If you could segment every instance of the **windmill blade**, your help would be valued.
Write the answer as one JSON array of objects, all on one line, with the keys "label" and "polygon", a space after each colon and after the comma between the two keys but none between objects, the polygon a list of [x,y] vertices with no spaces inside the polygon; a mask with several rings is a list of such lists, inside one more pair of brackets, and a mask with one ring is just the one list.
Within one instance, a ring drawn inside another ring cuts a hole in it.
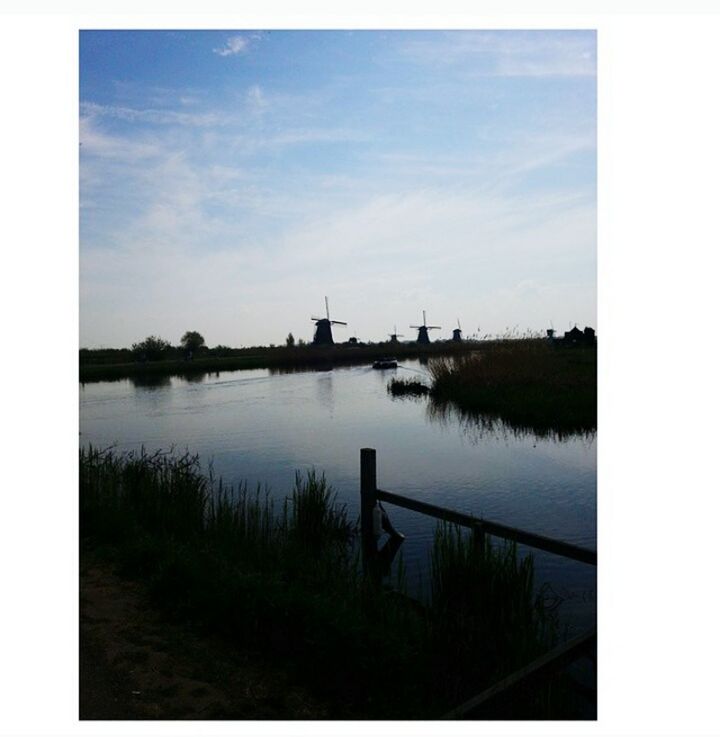
[{"label": "windmill blade", "polygon": [[410,325],[409,327],[412,329],[418,329],[424,326],[416,326]]},{"label": "windmill blade", "polygon": [[313,321],[318,321],[323,320],[326,318],[314,317],[315,316],[311,317],[312,322]]},{"label": "windmill blade", "polygon": [[333,324],[345,325],[345,327],[348,323],[346,322],[334,320],[330,320],[330,323]]},{"label": "windmill blade", "polygon": [[441,326],[425,326],[428,330],[433,329],[442,329]]},{"label": "windmill blade", "polygon": [[327,296],[325,296],[326,311],[327,319],[330,320],[329,311],[329,305]]}]

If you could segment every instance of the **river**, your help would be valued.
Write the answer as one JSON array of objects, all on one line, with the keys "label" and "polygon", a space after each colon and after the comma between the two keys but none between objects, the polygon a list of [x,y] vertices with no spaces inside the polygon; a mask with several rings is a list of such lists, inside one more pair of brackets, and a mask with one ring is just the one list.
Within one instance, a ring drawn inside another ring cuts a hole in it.
[{"label": "river", "polygon": [[[80,385],[80,443],[121,449],[175,450],[198,453],[205,467],[211,462],[214,474],[229,483],[267,486],[277,499],[290,493],[296,472],[314,467],[324,473],[353,518],[359,515],[360,447],[371,447],[377,450],[378,486],[384,489],[594,549],[596,544],[596,443],[594,434],[542,437],[501,424],[460,417],[456,411],[435,412],[427,399],[392,398],[385,389],[391,376],[415,377],[427,373],[420,361],[406,361],[395,371],[376,371],[369,366],[341,367],[326,371],[278,372],[264,369],[145,380],[129,379]],[[558,611],[570,634],[596,623],[596,568],[535,551],[536,582],[561,604]],[[422,589],[435,522],[428,517],[387,505],[394,526],[407,536],[401,551],[409,587]]]}]

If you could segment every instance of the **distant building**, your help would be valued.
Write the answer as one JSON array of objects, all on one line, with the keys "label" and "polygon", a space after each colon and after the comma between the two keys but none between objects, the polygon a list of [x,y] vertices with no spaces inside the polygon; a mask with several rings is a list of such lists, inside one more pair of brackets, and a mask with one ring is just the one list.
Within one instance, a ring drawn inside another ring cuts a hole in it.
[{"label": "distant building", "polygon": [[563,340],[567,343],[576,343],[584,341],[584,333],[575,326],[569,331],[565,332]]},{"label": "distant building", "polygon": [[587,327],[582,331],[576,326],[569,331],[566,331],[562,339],[554,339],[554,330],[548,330],[547,335],[548,339],[556,343],[566,346],[591,346],[596,344],[596,338],[594,328]]}]

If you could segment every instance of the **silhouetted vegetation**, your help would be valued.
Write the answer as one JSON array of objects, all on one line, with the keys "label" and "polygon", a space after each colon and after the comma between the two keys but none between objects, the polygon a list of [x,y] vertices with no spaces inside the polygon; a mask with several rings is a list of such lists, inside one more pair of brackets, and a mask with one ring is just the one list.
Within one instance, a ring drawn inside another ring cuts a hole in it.
[{"label": "silhouetted vegetation", "polygon": [[582,432],[595,429],[597,421],[596,349],[592,347],[562,348],[543,340],[511,340],[492,343],[475,353],[435,359],[428,364],[433,381],[430,394],[435,402],[452,401],[464,410],[495,415],[516,426],[538,431]]},{"label": "silhouetted vegetation", "polygon": [[416,379],[392,378],[388,384],[387,388],[389,393],[394,396],[403,396],[407,395],[418,396],[423,396],[429,393],[430,389],[426,384]]},{"label": "silhouetted vegetation", "polygon": [[[317,366],[354,365],[370,362],[387,354],[388,343],[364,345],[338,345],[327,347],[310,346],[298,341],[295,346],[236,348],[221,346],[209,349],[203,347],[200,353],[193,357],[192,370],[212,372],[227,370],[292,367],[311,369]],[[80,349],[80,380],[84,382],[120,379],[145,374],[183,375],[190,369],[184,349],[166,346],[163,350],[161,360],[151,359],[143,361],[130,350],[122,349],[100,349],[96,350]],[[415,344],[393,344],[393,355],[399,359],[443,355],[476,350],[478,345],[468,342],[464,343],[438,342],[423,346]]]},{"label": "silhouetted vegetation", "polygon": [[[202,473],[195,455],[121,454],[89,448],[80,450],[80,547],[112,561],[122,574],[145,582],[155,605],[172,616],[281,663],[330,704],[332,718],[435,718],[549,647],[555,639],[554,620],[534,591],[532,558],[519,561],[515,547],[477,547],[458,528],[439,526],[432,555],[432,598],[422,606],[365,578],[357,561],[355,526],[321,474],[297,475],[294,489],[277,510],[268,490],[230,487]],[[546,703],[538,717],[564,717]]]},{"label": "silhouetted vegetation", "polygon": [[157,361],[167,356],[171,346],[169,342],[156,336],[151,335],[141,342],[133,344],[132,349],[132,354],[136,361]]},{"label": "silhouetted vegetation", "polygon": [[182,347],[186,352],[195,353],[202,347],[205,345],[205,339],[198,331],[187,331],[182,337],[180,343]]}]

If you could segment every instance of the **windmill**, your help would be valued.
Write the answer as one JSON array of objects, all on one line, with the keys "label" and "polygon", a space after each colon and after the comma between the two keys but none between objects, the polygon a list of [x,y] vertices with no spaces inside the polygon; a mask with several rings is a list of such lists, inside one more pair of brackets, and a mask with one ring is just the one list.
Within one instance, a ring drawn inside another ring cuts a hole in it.
[{"label": "windmill", "polygon": [[430,342],[428,334],[428,330],[435,329],[441,329],[441,326],[428,326],[426,323],[426,312],[427,311],[423,310],[423,325],[419,326],[409,326],[412,328],[418,330],[418,334],[417,341],[418,344],[429,344]]},{"label": "windmill", "polygon": [[391,344],[392,343],[399,343],[398,338],[401,337],[405,337],[401,334],[397,334],[397,328],[395,324],[394,328],[394,332],[393,334],[389,334]]},{"label": "windmill", "polygon": [[452,341],[455,342],[462,342],[462,333],[460,323],[458,317],[457,323],[458,327],[455,329],[453,329],[453,334]]},{"label": "windmill", "polygon": [[334,345],[331,327],[332,324],[348,325],[346,322],[339,321],[330,319],[328,300],[327,296],[325,297],[326,311],[326,318],[311,317],[311,320],[316,321],[316,329],[312,344],[316,346]]}]

